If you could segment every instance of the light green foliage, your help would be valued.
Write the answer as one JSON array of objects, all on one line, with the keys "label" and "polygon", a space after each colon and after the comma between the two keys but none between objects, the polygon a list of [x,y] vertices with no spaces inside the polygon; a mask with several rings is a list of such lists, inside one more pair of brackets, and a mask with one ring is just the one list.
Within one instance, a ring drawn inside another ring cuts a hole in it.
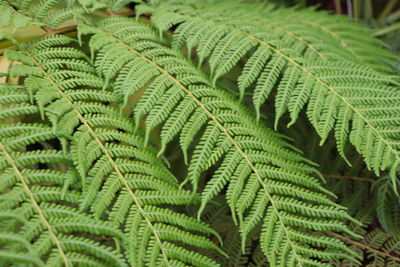
[{"label": "light green foliage", "polygon": [[[306,104],[307,116],[321,138],[321,145],[326,140],[330,131],[334,130],[339,152],[345,159],[344,148],[348,139],[364,157],[367,166],[378,175],[381,170],[391,169],[392,183],[396,183],[396,171],[400,164],[400,122],[398,116],[400,112],[400,94],[398,89],[400,82],[398,76],[384,74],[379,71],[392,72],[386,62],[395,57],[388,52],[378,48],[379,42],[373,38],[366,36],[367,32],[362,26],[354,26],[346,21],[331,23],[326,14],[288,9],[267,12],[271,8],[264,8],[250,4],[241,9],[224,1],[218,5],[188,4],[175,5],[168,3],[153,7],[152,23],[162,31],[179,24],[173,37],[172,47],[179,50],[185,43],[188,51],[197,50],[199,65],[207,59],[214,85],[221,76],[225,75],[246,56],[247,60],[237,80],[241,98],[247,89],[252,91],[253,105],[259,119],[262,106],[275,88],[275,128],[283,114],[288,110],[292,120],[288,123],[290,127],[297,119],[300,112]],[[256,20],[258,12],[252,12],[255,16],[243,20],[244,12],[254,10],[264,10],[264,14],[272,14],[266,19]],[[315,35],[323,30],[332,35],[322,39],[324,47],[316,49],[321,41],[315,41]],[[298,35],[299,27],[312,22],[314,26]],[[305,17],[313,19],[298,23],[298,28],[290,26]],[[370,63],[377,68],[379,72],[372,69],[363,62]],[[320,26],[320,30],[316,31],[312,28]],[[325,28],[326,23],[331,28]],[[349,28],[352,34],[349,38]],[[379,64],[374,61],[380,59]]]},{"label": "light green foliage", "polygon": [[[104,81],[96,75],[85,54],[75,48],[64,46],[75,40],[58,34],[27,44],[21,51],[7,50],[6,55],[9,60],[20,60],[23,65],[16,65],[9,70],[10,75],[26,76],[24,83],[36,101],[37,105],[30,104],[28,94],[23,98],[27,103],[16,104],[4,110],[10,116],[18,116],[40,112],[43,117],[47,116],[53,126],[36,130],[37,134],[31,137],[38,143],[46,132],[52,139],[57,136],[71,140],[68,144],[62,142],[65,150],[69,150],[70,156],[79,178],[82,194],[73,199],[81,211],[89,210],[97,220],[106,217],[107,225],[121,231],[120,236],[126,246],[126,257],[128,262],[135,266],[147,265],[156,266],[178,266],[185,262],[200,266],[213,266],[218,264],[209,258],[180,246],[178,241],[188,246],[219,250],[217,246],[199,233],[219,235],[205,224],[192,218],[161,206],[162,205],[182,205],[196,202],[197,197],[193,198],[192,193],[184,190],[178,190],[176,179],[156,156],[157,151],[153,148],[144,146],[144,140],[136,133],[133,122],[116,109],[105,104],[109,102],[116,102],[116,98],[111,92],[102,90]],[[64,162],[61,151],[54,155],[54,151],[40,150],[36,153],[30,153],[21,159],[14,160],[30,163],[38,160],[43,164],[48,157],[49,163]],[[9,96],[5,100],[21,99],[21,95]],[[6,199],[7,209],[12,204],[11,199]],[[28,144],[29,140],[17,140],[24,145]],[[91,230],[89,222],[87,226]]]},{"label": "light green foliage", "polygon": [[26,26],[33,21],[30,17],[26,16],[21,12],[16,12],[11,6],[4,2],[0,2],[0,14],[2,14],[0,18],[0,28],[7,27],[8,27],[11,23],[13,28],[12,32],[14,33],[18,28],[22,28]]},{"label": "light green foliage", "polygon": [[[80,183],[75,170],[69,167],[71,160],[68,155],[57,149],[41,147],[41,143],[48,141],[58,142],[50,125],[43,123],[31,123],[19,122],[2,124],[0,130],[1,167],[0,204],[0,243],[2,248],[0,252],[0,261],[2,265],[6,263],[42,266],[51,266],[88,264],[92,266],[107,264],[114,266],[127,266],[124,258],[117,249],[126,241],[121,230],[111,223],[95,219],[95,217],[78,209],[79,199],[81,198]],[[21,86],[2,84],[0,88],[0,103],[8,107],[2,109],[1,119],[10,119],[17,116],[33,117],[38,114],[38,107],[32,103],[28,90]],[[23,151],[26,147],[34,145],[38,148]],[[47,166],[42,169],[40,165]]]},{"label": "light green foliage", "polygon": [[[313,9],[279,8],[273,4],[224,1],[26,0],[0,3],[0,27],[13,24],[14,29],[33,23],[41,25],[47,36],[20,44],[8,33],[0,31],[0,38],[10,40],[16,46],[4,50],[4,55],[11,64],[3,78],[18,82],[0,84],[0,265],[25,266],[358,266],[367,261],[373,266],[393,266],[400,261],[398,243],[399,220],[398,169],[400,162],[400,80],[390,66],[396,58],[364,27]],[[114,13],[133,3],[134,9],[122,14],[136,15],[136,19]],[[63,28],[54,30],[67,20],[73,20],[65,30],[73,34],[57,35]],[[352,176],[353,182],[340,176]]]},{"label": "light green foliage", "polygon": [[[202,193],[200,213],[209,201],[227,185],[227,199],[234,218],[238,218],[244,244],[249,233],[259,222],[263,221],[263,230],[260,236],[262,246],[270,261],[279,264],[286,262],[290,265],[319,264],[307,256],[330,259],[336,253],[342,254],[346,249],[339,241],[329,237],[314,239],[309,231],[323,230],[348,231],[341,220],[350,219],[343,210],[328,199],[325,195],[329,194],[312,175],[317,171],[309,162],[296,153],[280,136],[256,123],[249,112],[227,94],[211,85],[206,75],[193,66],[192,62],[187,60],[183,54],[160,45],[155,31],[151,27],[128,18],[115,18],[101,21],[96,27],[79,25],[79,34],[94,33],[89,43],[97,69],[107,80],[115,79],[114,87],[123,102],[146,85],[148,87],[133,110],[137,127],[145,114],[146,138],[156,126],[165,121],[160,133],[161,143],[161,153],[174,136],[179,134],[180,144],[189,162],[187,181],[191,181],[196,192],[200,174],[221,160],[222,162],[206,185]],[[206,127],[194,149],[192,157],[188,159],[187,150],[194,138],[203,127]],[[311,247],[316,244],[326,250],[316,250]]]},{"label": "light green foliage", "polygon": [[[101,8],[105,8],[107,5],[102,1],[87,1],[82,0],[78,1],[74,0],[41,0],[37,1],[33,0],[17,0],[15,1],[8,1],[13,5],[11,6],[1,2],[0,8],[4,7],[7,12],[13,12],[14,9],[19,10],[16,14],[13,20],[14,28],[18,28],[26,26],[30,21],[34,21],[36,24],[45,25],[51,28],[56,28],[62,23],[71,19],[84,19],[84,15]],[[2,19],[6,20],[5,15]]]}]

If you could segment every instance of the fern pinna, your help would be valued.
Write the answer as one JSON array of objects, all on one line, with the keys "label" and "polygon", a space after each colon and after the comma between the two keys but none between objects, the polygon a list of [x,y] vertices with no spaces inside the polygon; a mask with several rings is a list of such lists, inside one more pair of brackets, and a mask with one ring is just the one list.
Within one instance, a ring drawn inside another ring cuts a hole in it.
[{"label": "fern pinna", "polygon": [[313,175],[318,173],[312,164],[298,154],[278,134],[257,124],[248,111],[227,94],[211,85],[206,75],[200,71],[181,53],[161,45],[156,31],[147,25],[128,18],[103,19],[96,27],[80,24],[78,34],[93,34],[89,42],[98,72],[102,74],[106,80],[114,80],[111,84],[124,103],[136,92],[146,86],[144,93],[134,108],[135,121],[137,127],[145,114],[146,136],[158,125],[164,122],[160,133],[161,143],[161,154],[165,147],[176,135],[180,133],[180,145],[188,161],[187,149],[199,131],[205,127],[190,159],[186,181],[191,181],[196,192],[201,173],[213,166],[223,157],[222,162],[202,192],[200,214],[205,205],[227,185],[227,199],[234,217],[239,219],[243,241],[244,243],[248,234],[259,222],[263,221],[263,229],[260,239],[261,245],[271,264],[306,265],[325,265],[312,258],[328,259],[335,257],[347,257],[350,252],[339,240],[327,236],[316,238],[309,231],[343,231],[351,235],[342,220],[352,220],[341,207],[334,204],[327,196],[329,192],[324,189]]},{"label": "fern pinna", "polygon": [[151,147],[144,147],[144,140],[135,131],[134,121],[107,104],[116,100],[112,92],[101,90],[105,82],[96,75],[85,54],[75,48],[66,46],[75,40],[65,36],[52,35],[21,47],[19,51],[9,50],[5,53],[9,60],[17,60],[24,64],[10,68],[9,75],[30,76],[23,82],[34,95],[42,114],[46,114],[53,125],[53,131],[62,137],[71,140],[69,147],[72,160],[82,183],[82,196],[79,200],[79,208],[83,211],[89,209],[97,219],[105,218],[109,224],[118,229],[122,228],[127,260],[134,266],[182,266],[186,263],[202,266],[213,266],[217,263],[193,250],[188,250],[188,246],[221,251],[216,245],[199,233],[218,235],[204,223],[168,208],[165,206],[190,204],[194,201],[192,193],[184,190],[179,190],[176,179],[156,156],[156,150]]},{"label": "fern pinna", "polygon": [[[191,5],[166,3],[154,8],[145,6],[140,11],[153,11],[152,23],[162,31],[179,24],[173,36],[172,47],[179,50],[186,44],[189,55],[195,47],[200,65],[207,59],[214,85],[219,78],[234,68],[243,57],[248,56],[237,80],[241,98],[247,90],[252,90],[252,100],[258,118],[260,117],[262,105],[268,98],[273,88],[277,88],[275,99],[275,129],[282,115],[288,110],[291,118],[288,126],[292,125],[297,119],[302,108],[307,104],[307,116],[321,138],[321,144],[325,141],[330,131],[334,129],[338,150],[345,159],[344,149],[348,139],[364,157],[366,163],[378,176],[381,170],[391,170],[393,184],[397,182],[396,173],[400,163],[400,122],[398,116],[400,112],[400,93],[398,89],[400,83],[397,76],[385,75],[359,63],[350,56],[347,62],[339,58],[326,60],[311,55],[304,41],[313,36],[304,36],[300,39],[288,39],[281,31],[262,27],[254,20],[244,20],[240,17],[230,15],[229,8],[225,8],[223,12],[214,11],[214,5],[196,4]],[[365,41],[360,39],[360,34],[355,34],[353,42],[361,43],[358,53],[364,55],[370,46],[374,45],[374,39],[365,37]],[[284,23],[280,15],[274,16],[269,20],[276,19]],[[369,62],[371,57],[365,56],[364,60]],[[385,57],[383,52],[383,58],[391,59],[391,55]],[[335,41],[340,44],[343,39]],[[372,51],[382,51],[377,48]],[[335,51],[329,47],[328,50]]]},{"label": "fern pinna", "polygon": [[0,262],[4,267],[8,264],[19,264],[41,266],[73,266],[77,265],[98,266],[127,266],[124,258],[119,252],[119,246],[126,241],[121,230],[111,223],[98,220],[91,215],[78,209],[81,194],[79,187],[80,183],[76,173],[70,166],[71,159],[64,152],[56,148],[59,144],[51,126],[42,122],[33,123],[25,122],[7,122],[23,115],[25,121],[38,115],[39,111],[38,107],[32,103],[32,94],[25,87],[17,85],[0,84],[0,104],[8,107],[1,112],[1,119],[7,123],[1,125],[0,132],[1,137],[0,144],[1,176],[0,193]]}]

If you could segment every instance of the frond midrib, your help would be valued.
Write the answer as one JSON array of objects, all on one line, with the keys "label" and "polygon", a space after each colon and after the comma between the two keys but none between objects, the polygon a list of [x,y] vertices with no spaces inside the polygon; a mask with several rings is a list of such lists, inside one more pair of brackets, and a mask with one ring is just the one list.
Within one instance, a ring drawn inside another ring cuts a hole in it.
[{"label": "frond midrib", "polygon": [[4,145],[0,141],[0,148],[5,156],[9,162],[15,173],[16,173],[19,178],[21,183],[28,194],[33,206],[34,206],[38,214],[40,219],[46,227],[51,237],[54,241],[59,252],[66,266],[67,267],[69,267],[69,263],[63,250],[61,246],[60,240],[57,237],[51,226],[45,217],[39,205],[34,197],[33,193],[30,189],[23,176],[21,172],[15,163],[14,159],[11,156],[6,149]]},{"label": "frond midrib", "polygon": [[160,237],[159,237],[155,228],[149,219],[146,215],[146,213],[140,203],[138,199],[130,187],[126,179],[122,173],[119,169],[117,164],[111,156],[107,149],[91,126],[90,126],[88,122],[75,106],[73,103],[64,92],[51,77],[40,65],[34,57],[30,54],[28,50],[24,51],[30,56],[32,60],[36,65],[43,73],[50,82],[55,86],[62,97],[70,104],[71,108],[76,114],[79,118],[82,123],[87,127],[96,141],[102,149],[107,158],[112,164],[114,169],[128,191],[146,222],[152,231],[155,238],[160,247],[161,252],[163,255],[164,259],[168,264],[169,267],[173,267],[169,263],[167,255],[161,241]]},{"label": "frond midrib", "polygon": [[[254,20],[251,18],[247,21],[252,21],[250,22],[254,24],[263,27],[266,26],[279,31],[287,34],[292,36],[300,42],[304,44],[310,49],[314,51],[322,60],[326,61],[328,60],[316,47],[306,40],[300,36],[295,33],[284,28],[280,26],[272,24],[273,23],[265,23],[267,24],[257,21],[259,20]],[[242,17],[246,19],[249,17]]]},{"label": "frond midrib", "polygon": [[165,74],[175,83],[187,93],[199,106],[208,116],[221,130],[231,141],[235,147],[247,162],[252,169],[256,176],[258,181],[261,185],[266,194],[270,201],[271,205],[276,213],[280,223],[285,232],[286,237],[294,253],[297,260],[302,266],[300,258],[297,253],[294,245],[292,240],[290,239],[289,234],[278,209],[277,208],[274,201],[267,188],[262,178],[257,169],[254,165],[250,160],[244,151],[240,148],[238,144],[235,140],[228,132],[224,127],[217,119],[205,106],[199,99],[194,96],[192,92],[181,83],[172,75],[167,71],[156,63],[150,59],[143,55],[135,49],[113,35],[103,30],[100,30],[104,33],[108,35],[115,40],[119,42],[138,56],[141,57],[156,67],[160,71]]},{"label": "frond midrib", "polygon": [[[269,26],[272,28],[278,29],[278,30],[283,32],[296,38],[296,39],[302,43],[303,43],[317,54],[322,60],[327,61],[327,58],[316,48],[310,43],[306,40],[300,36],[299,36],[295,33],[285,29],[279,26],[271,24],[267,24],[267,26]],[[264,24],[255,22],[257,24],[261,26],[265,25]]]},{"label": "frond midrib", "polygon": [[[301,65],[289,56],[285,54],[281,51],[268,43],[259,39],[255,36],[247,33],[228,24],[220,22],[216,22],[210,19],[207,20],[203,18],[197,17],[199,19],[205,21],[209,21],[217,25],[222,25],[226,27],[236,31],[256,41],[260,44],[267,47],[269,49],[274,53],[284,58],[289,62],[306,73],[316,81],[329,90],[334,94],[341,99],[341,101],[353,110],[373,131],[377,137],[382,140],[383,143],[389,148],[392,153],[396,158],[395,162],[400,162],[400,152],[396,151],[390,144],[390,142],[383,137],[376,128],[372,125],[368,119],[359,112],[359,110],[350,103],[333,88],[323,81],[315,76],[307,67]],[[184,14],[180,14],[186,16],[192,16],[190,15]]]},{"label": "frond midrib", "polygon": [[[321,29],[326,32],[341,43],[342,46],[349,50],[352,55],[359,60],[362,61],[362,59],[354,52],[353,48],[346,43],[343,39],[341,39],[339,35],[334,32],[330,31],[329,29],[322,25],[318,23],[305,19],[300,19],[298,20],[314,26]],[[284,18],[286,18],[285,16]]]},{"label": "frond midrib", "polygon": [[[370,244],[373,240],[372,238],[368,244],[364,244],[360,242],[355,241],[349,238],[336,233],[330,232],[328,233],[337,237],[358,247],[360,247],[366,250],[392,259],[400,263],[400,258],[392,255],[383,251],[376,249],[370,246]],[[378,236],[373,237],[376,238],[378,238]]]}]

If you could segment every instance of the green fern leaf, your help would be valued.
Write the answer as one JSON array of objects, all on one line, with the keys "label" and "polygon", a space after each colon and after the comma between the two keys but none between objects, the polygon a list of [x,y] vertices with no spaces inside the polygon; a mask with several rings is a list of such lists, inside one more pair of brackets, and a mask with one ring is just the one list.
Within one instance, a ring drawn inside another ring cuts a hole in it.
[{"label": "green fern leaf", "polygon": [[[202,210],[208,201],[221,191],[223,187],[228,186],[228,192],[236,192],[237,198],[227,197],[233,214],[239,216],[243,241],[257,223],[263,221],[264,229],[261,239],[266,254],[270,261],[277,264],[306,265],[311,263],[315,265],[324,265],[306,255],[312,255],[320,259],[328,259],[334,257],[350,257],[345,254],[349,252],[338,240],[328,237],[317,240],[312,238],[308,231],[328,230],[343,231],[351,234],[340,220],[349,218],[339,206],[335,205],[324,195],[328,192],[320,186],[318,180],[311,176],[316,170],[310,163],[292,150],[292,146],[288,144],[272,131],[257,124],[249,112],[227,94],[200,81],[204,74],[194,67],[190,61],[183,60],[183,56],[176,57],[177,52],[167,48],[154,41],[156,34],[152,28],[126,18],[114,18],[101,21],[96,27],[79,25],[79,34],[93,34],[92,40],[103,40],[90,47],[96,55],[98,70],[105,77],[108,73],[109,67],[128,53],[136,57],[114,72],[115,80],[126,79],[126,75],[132,68],[145,70],[148,75],[139,76],[144,79],[127,91],[119,90],[122,99],[129,99],[132,93],[137,92],[146,84],[151,88],[150,96],[157,89],[163,92],[161,97],[150,102],[145,96],[139,100],[141,116],[148,114],[145,120],[147,136],[152,129],[169,118],[174,118],[177,123],[165,123],[161,131],[162,150],[173,136],[181,132],[181,143],[185,150],[201,127],[205,128],[190,160],[187,180],[191,182],[196,192],[201,173],[218,162],[223,157],[223,161],[202,193]],[[288,248],[274,254],[269,246],[283,246]],[[149,40],[135,39],[138,34],[143,35],[155,35]],[[321,251],[313,248],[313,244],[327,249]],[[301,230],[296,220],[304,220]],[[150,107],[145,111],[145,103],[149,103]],[[132,80],[137,78],[136,74],[131,74]],[[157,87],[151,85],[152,81],[157,82]],[[315,221],[317,216],[324,219]],[[104,57],[104,53],[108,53],[109,57]],[[278,231],[267,232],[274,229]]]},{"label": "green fern leaf", "polygon": [[71,19],[76,20],[98,9],[107,7],[106,3],[100,2],[93,4],[95,5],[85,3],[85,1],[56,0],[45,0],[35,1],[18,0],[6,3],[1,3],[1,8],[4,9],[6,16],[2,17],[2,21],[0,21],[0,25],[3,24],[5,25],[0,27],[8,26],[11,22],[13,25],[13,33],[16,29],[25,27],[30,23],[38,25],[45,25],[53,29],[57,28],[64,22],[71,20]]},{"label": "green fern leaf", "polygon": [[[79,202],[80,210],[85,211],[89,209],[97,219],[105,217],[115,227],[122,229],[126,238],[126,255],[131,265],[172,266],[188,263],[200,266],[219,266],[216,262],[196,251],[192,248],[213,249],[222,252],[216,245],[203,235],[219,235],[202,222],[193,219],[172,209],[157,207],[168,205],[189,205],[193,197],[190,191],[179,190],[176,179],[157,157],[157,151],[151,147],[145,147],[145,141],[135,131],[135,126],[130,118],[107,103],[118,100],[112,92],[101,90],[104,86],[104,81],[96,75],[93,67],[89,72],[74,67],[82,65],[89,69],[87,56],[75,48],[62,46],[41,47],[34,42],[19,52],[32,59],[34,67],[43,72],[39,75],[31,76],[25,80],[28,87],[34,94],[39,106],[53,124],[54,132],[63,137],[71,139],[70,147],[71,157],[81,179],[83,192]],[[46,67],[45,63],[54,59],[61,60],[66,57],[73,58],[74,62],[70,67],[54,65]],[[33,75],[30,71],[22,71],[24,75]],[[34,155],[37,160],[43,155]],[[47,43],[57,45],[58,41]]]},{"label": "green fern leaf", "polygon": [[393,236],[399,233],[400,215],[400,204],[398,196],[394,193],[398,190],[394,189],[389,176],[385,175],[380,178],[373,184],[372,189],[376,195],[376,199],[377,205],[376,210],[379,221],[381,226],[386,233]]},{"label": "green fern leaf", "polygon": [[[390,254],[399,255],[400,250],[399,245],[399,234],[395,235],[396,236],[391,236],[387,234],[379,228],[377,228],[367,236],[366,241],[372,249],[367,251],[368,259],[372,260],[369,266],[377,266],[379,267],[384,266],[388,266],[390,267],[399,265],[400,258],[391,256],[393,255]],[[381,251],[384,253],[377,253],[377,251]],[[385,255],[391,255],[389,257]]]},{"label": "green fern leaf", "polygon": [[[307,114],[310,121],[320,136],[322,144],[332,129],[336,129],[336,135],[340,155],[344,155],[343,149],[348,139],[364,157],[368,167],[378,175],[383,170],[391,170],[392,182],[396,181],[396,171],[400,164],[400,149],[398,139],[400,129],[397,118],[400,108],[398,100],[400,96],[397,88],[399,84],[397,77],[384,74],[359,64],[357,60],[343,60],[339,57],[334,60],[325,61],[320,59],[309,60],[306,52],[287,43],[282,34],[267,31],[252,20],[244,20],[219,11],[218,7],[214,10],[213,5],[201,4],[192,6],[167,4],[154,7],[153,24],[162,31],[168,29],[179,21],[177,31],[180,44],[189,43],[190,37],[197,33],[195,27],[191,26],[195,22],[208,24],[210,29],[202,34],[192,46],[198,46],[199,54],[201,43],[214,37],[214,33],[225,27],[225,31],[219,35],[214,47],[209,47],[206,54],[202,55],[202,60],[207,57],[214,81],[222,74],[228,72],[242,57],[236,55],[248,55],[248,62],[255,62],[260,59],[260,46],[267,50],[262,62],[257,62],[258,69],[264,65],[262,71],[256,70],[255,76],[248,78],[248,65],[244,67],[238,81],[241,97],[251,86],[250,80],[256,83],[253,94],[253,103],[259,119],[261,106],[265,102],[273,88],[278,87],[275,99],[275,129],[281,116],[288,110],[292,119],[289,125],[295,122],[301,109],[307,104]],[[366,37],[368,45],[356,45],[363,51],[374,44],[376,48],[379,43],[371,37]],[[364,29],[354,25],[356,44],[364,42],[356,31]],[[224,64],[229,61],[230,68],[224,68],[224,72],[216,72],[216,66]],[[274,19],[282,21],[282,15],[277,15]],[[240,5],[245,12],[246,5]],[[349,24],[341,21],[343,27]],[[256,41],[257,45],[247,45]],[[318,20],[317,14],[311,16]],[[300,20],[301,16],[292,15]],[[244,79],[248,79],[244,88]],[[313,14],[309,10],[305,14]]]},{"label": "green fern leaf", "polygon": [[[35,150],[19,152],[29,146],[38,145],[45,142],[53,142],[56,137],[51,127],[43,123],[4,123],[1,128],[0,141],[1,180],[0,191],[0,242],[2,246],[0,252],[0,263],[5,264],[34,264],[38,266],[55,266],[59,265],[72,266],[83,259],[90,265],[100,265],[127,266],[124,258],[114,246],[125,242],[125,238],[121,230],[110,223],[97,220],[92,216],[77,209],[78,202],[81,193],[77,190],[79,183],[74,185],[77,180],[76,173],[67,164],[71,162],[67,155],[55,149]],[[0,84],[0,92],[1,96],[8,96],[12,94],[25,95],[25,98],[19,98],[0,100],[1,105],[33,105],[29,99],[29,93],[25,87],[5,84]],[[17,115],[24,115],[27,120],[32,114],[36,115],[39,111],[36,107],[36,114],[26,109]],[[90,240],[96,238],[103,240],[114,240],[107,245]],[[14,118],[14,114],[10,113],[5,119]],[[49,166],[41,169],[39,165]]]}]

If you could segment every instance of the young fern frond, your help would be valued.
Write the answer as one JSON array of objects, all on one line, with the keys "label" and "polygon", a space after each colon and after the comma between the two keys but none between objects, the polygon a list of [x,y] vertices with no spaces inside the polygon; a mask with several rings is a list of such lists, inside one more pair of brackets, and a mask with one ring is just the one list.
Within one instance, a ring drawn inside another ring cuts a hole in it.
[{"label": "young fern frond", "polygon": [[[262,105],[268,98],[273,88],[277,88],[275,99],[275,129],[283,114],[288,110],[292,120],[287,125],[292,125],[297,119],[300,112],[307,103],[307,116],[321,138],[321,145],[326,139],[330,131],[334,130],[339,152],[346,160],[344,149],[348,139],[363,156],[368,167],[378,175],[381,170],[391,169],[392,183],[396,182],[396,171],[400,165],[400,121],[398,117],[400,110],[400,97],[398,77],[385,75],[362,65],[337,59],[327,62],[321,59],[309,60],[304,48],[292,47],[281,34],[265,29],[253,21],[248,21],[220,12],[215,12],[208,8],[193,7],[186,5],[161,5],[153,10],[152,22],[161,32],[177,24],[172,43],[175,49],[181,49],[185,43],[190,54],[194,47],[199,58],[199,65],[207,59],[214,85],[219,78],[233,69],[243,57],[249,56],[237,80],[241,97],[246,91],[254,88],[252,94],[253,102],[258,118],[260,118]],[[277,16],[278,21],[282,21],[281,17]],[[149,10],[142,7],[143,11]]]},{"label": "young fern frond", "polygon": [[95,70],[88,62],[86,55],[74,47],[60,46],[70,43],[73,39],[63,36],[54,35],[25,45],[22,51],[5,52],[9,59],[24,59],[16,72],[14,66],[9,73],[30,76],[24,80],[26,85],[34,95],[43,114],[47,115],[57,134],[71,140],[70,148],[72,160],[81,179],[83,192],[79,205],[81,211],[89,209],[98,219],[105,218],[113,226],[122,229],[126,238],[126,257],[131,266],[184,266],[188,264],[199,266],[219,266],[216,262],[198,252],[197,249],[212,249],[223,253],[215,244],[204,235],[219,235],[206,224],[176,211],[168,205],[186,205],[192,202],[192,193],[178,188],[177,180],[157,157],[157,151],[149,146],[145,147],[143,138],[135,132],[135,126],[131,119],[108,104],[117,100],[113,92],[102,90],[105,82],[95,74]]},{"label": "young fern frond", "polygon": [[127,266],[124,257],[119,251],[120,245],[125,242],[125,238],[121,230],[111,223],[98,220],[92,216],[78,209],[79,200],[81,196],[77,174],[70,166],[71,159],[62,151],[52,148],[45,149],[41,144],[46,142],[57,146],[56,137],[51,126],[43,123],[28,123],[24,122],[4,123],[5,120],[21,116],[26,120],[38,115],[39,109],[31,100],[30,94],[27,89],[22,86],[5,84],[0,84],[0,102],[2,109],[1,117],[2,123],[0,129],[0,181],[0,264],[6,266],[10,264],[29,266],[74,266],[84,264],[88,266]]},{"label": "young fern frond", "polygon": [[281,136],[257,123],[249,111],[227,94],[211,85],[207,76],[196,68],[182,53],[161,45],[154,28],[127,18],[113,18],[100,21],[96,26],[79,25],[78,34],[93,34],[89,42],[98,72],[108,80],[114,80],[113,87],[126,105],[130,96],[142,89],[146,89],[134,109],[136,128],[145,116],[146,138],[154,128],[162,123],[161,136],[161,154],[167,145],[176,135],[180,134],[180,145],[188,161],[187,149],[197,134],[204,128],[189,163],[187,180],[191,182],[195,192],[202,172],[222,161],[202,192],[200,214],[207,203],[227,186],[227,200],[235,219],[239,218],[241,232],[244,244],[248,234],[259,222],[263,221],[263,228],[260,239],[263,250],[272,265],[303,266],[313,265],[324,266],[324,260],[337,257],[352,259],[347,253],[352,253],[338,240],[327,236],[313,237],[312,232],[318,231],[322,233],[327,230],[343,232],[353,235],[345,226],[343,220],[352,220],[340,206],[334,204],[327,196],[329,192],[324,189],[313,175],[318,173],[311,163],[299,155]]}]

